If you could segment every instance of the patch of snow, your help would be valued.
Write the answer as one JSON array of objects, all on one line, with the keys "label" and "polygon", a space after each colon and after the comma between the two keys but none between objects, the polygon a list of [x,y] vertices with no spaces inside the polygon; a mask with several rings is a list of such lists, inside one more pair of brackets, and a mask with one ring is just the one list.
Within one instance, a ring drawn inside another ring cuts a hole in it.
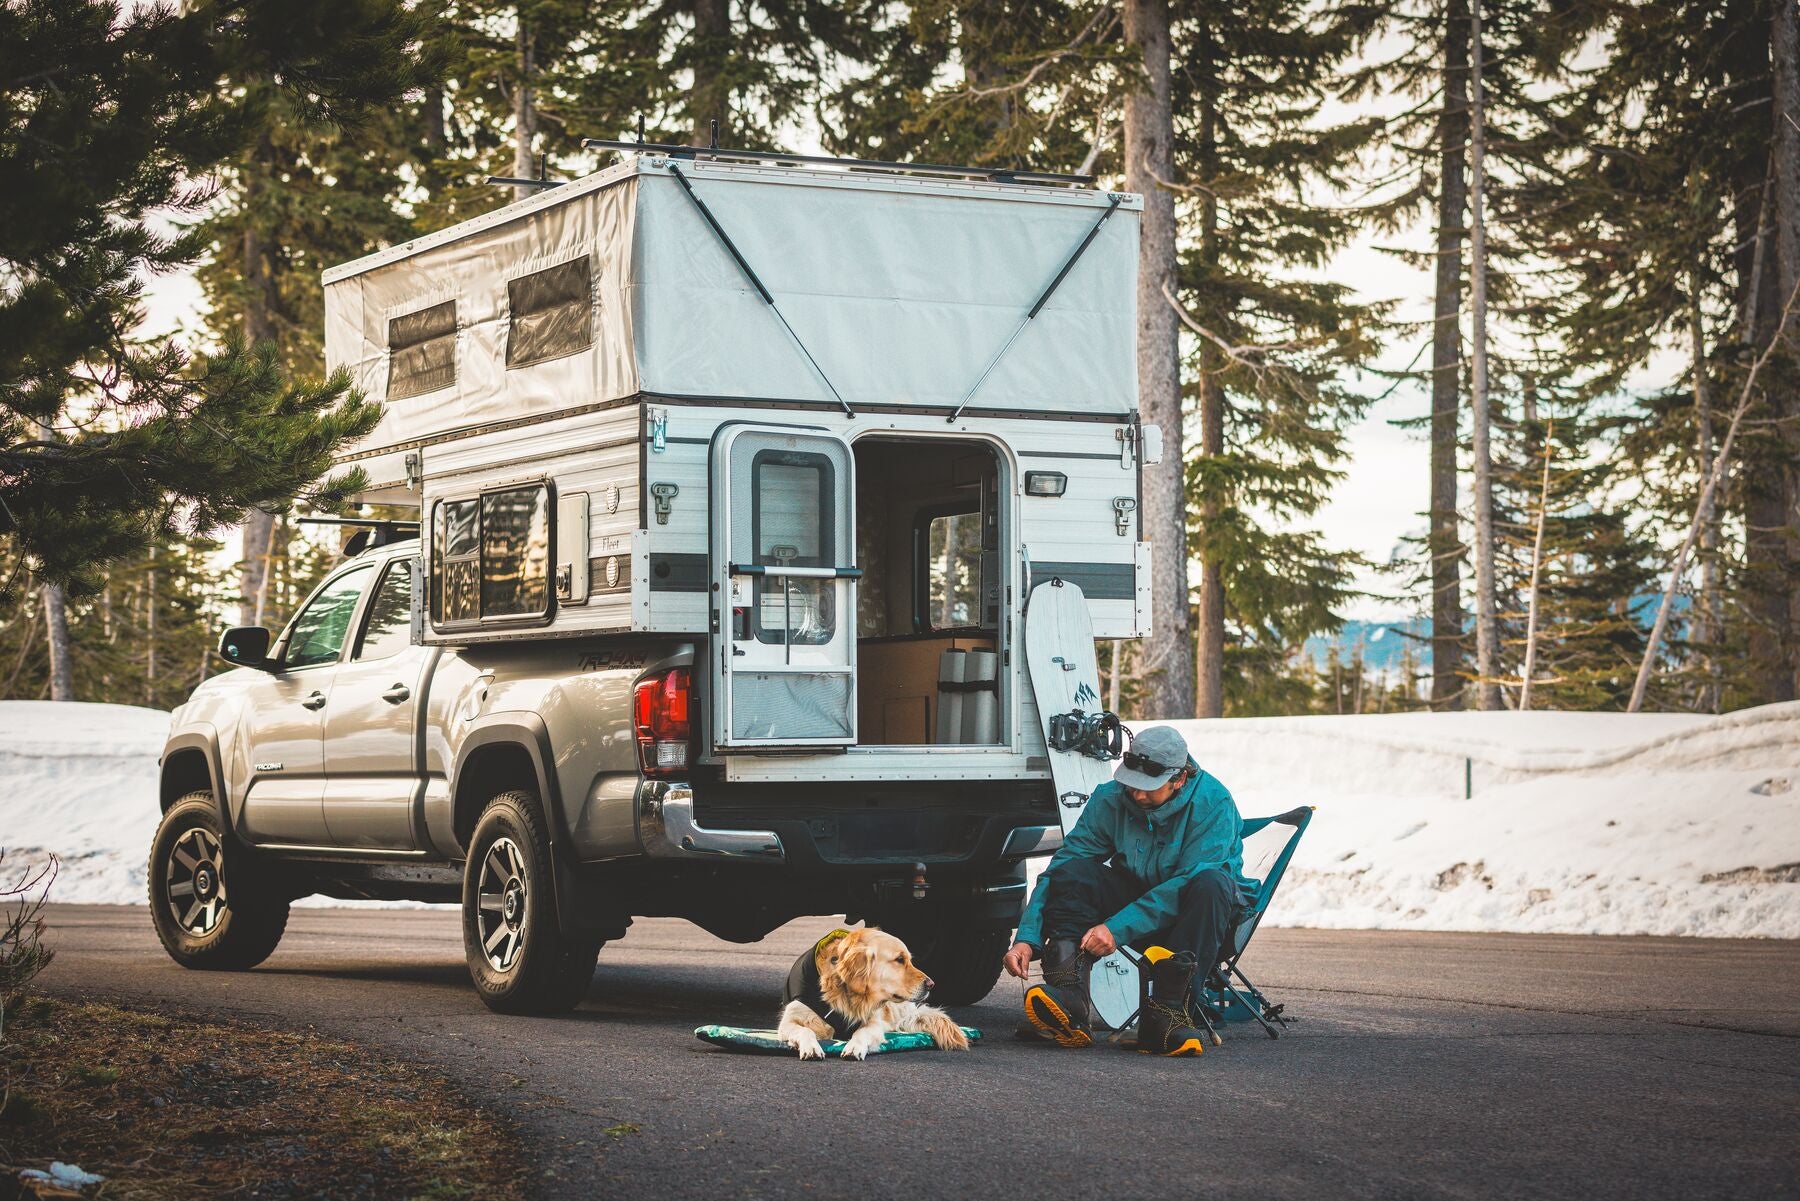
[{"label": "patch of snow", "polygon": [[[1278,813],[1309,803],[1317,809],[1267,921],[1292,926],[1800,938],[1800,791],[1773,785],[1800,777],[1800,702],[1711,717],[1566,713],[1469,713],[1177,721],[1199,763],[1230,787],[1245,816]],[[0,701],[0,840],[14,868],[53,852],[64,861],[52,898],[64,902],[145,903],[145,862],[158,816],[156,760],[170,722],[167,713],[127,706]],[[1277,825],[1247,841],[1246,871],[1259,876],[1288,830]],[[306,904],[350,904],[315,897]]]}]

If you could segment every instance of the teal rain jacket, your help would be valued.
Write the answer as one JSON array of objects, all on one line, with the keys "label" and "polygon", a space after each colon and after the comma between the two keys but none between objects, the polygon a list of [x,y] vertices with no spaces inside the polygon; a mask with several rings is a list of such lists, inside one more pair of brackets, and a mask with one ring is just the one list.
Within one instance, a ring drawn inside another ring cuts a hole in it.
[{"label": "teal rain jacket", "polygon": [[1018,926],[1017,940],[1040,946],[1048,879],[1062,863],[1083,859],[1114,860],[1150,887],[1146,893],[1104,922],[1119,943],[1134,942],[1175,923],[1179,893],[1191,878],[1208,869],[1226,867],[1248,895],[1250,882],[1242,875],[1241,818],[1232,796],[1216,778],[1201,772],[1191,757],[1187,762],[1193,777],[1173,798],[1154,810],[1142,810],[1118,783],[1110,780],[1094,790],[1081,817],[1039,878]]}]

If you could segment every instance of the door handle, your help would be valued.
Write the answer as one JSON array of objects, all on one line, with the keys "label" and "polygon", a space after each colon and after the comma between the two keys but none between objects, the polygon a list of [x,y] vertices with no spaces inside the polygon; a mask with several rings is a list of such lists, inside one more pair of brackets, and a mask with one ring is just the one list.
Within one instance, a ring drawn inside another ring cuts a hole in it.
[{"label": "door handle", "polygon": [[390,703],[397,704],[404,702],[410,697],[410,689],[402,683],[397,683],[381,694],[383,699]]},{"label": "door handle", "polygon": [[300,702],[302,706],[310,710],[318,710],[326,704],[326,695],[322,692],[316,690]]}]

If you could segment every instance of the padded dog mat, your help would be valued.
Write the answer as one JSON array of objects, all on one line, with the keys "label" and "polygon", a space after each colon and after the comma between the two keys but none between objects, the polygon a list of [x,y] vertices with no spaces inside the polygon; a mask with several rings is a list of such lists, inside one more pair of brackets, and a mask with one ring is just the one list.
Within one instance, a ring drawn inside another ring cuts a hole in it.
[{"label": "padded dog mat", "polygon": [[[749,1053],[797,1056],[797,1048],[782,1041],[776,1030],[756,1030],[724,1025],[705,1025],[695,1029],[695,1036],[701,1040],[730,1051]],[[931,1035],[923,1032],[889,1032],[880,1046],[873,1048],[872,1053],[882,1053],[933,1049],[937,1047]],[[846,1044],[843,1040],[823,1039],[820,1045],[828,1057],[838,1056]],[[962,1027],[963,1032],[972,1042],[981,1039],[981,1032],[976,1028]]]}]

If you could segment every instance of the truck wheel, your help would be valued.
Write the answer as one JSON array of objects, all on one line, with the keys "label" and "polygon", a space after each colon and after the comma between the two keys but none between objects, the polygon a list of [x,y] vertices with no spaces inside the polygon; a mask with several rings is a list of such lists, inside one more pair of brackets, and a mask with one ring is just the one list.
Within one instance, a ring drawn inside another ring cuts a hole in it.
[{"label": "truck wheel", "polygon": [[475,829],[463,875],[463,927],[466,956],[474,986],[489,1010],[510,1014],[547,1014],[565,1012],[580,1003],[590,985],[602,939],[591,935],[566,933],[559,927],[552,884],[552,863],[548,834],[536,795],[527,791],[510,791],[491,799]]},{"label": "truck wheel", "polygon": [[1012,928],[974,917],[962,922],[952,913],[915,932],[902,918],[885,927],[906,941],[915,962],[935,980],[929,1000],[939,1005],[962,1006],[977,1004],[993,989],[1003,969],[1002,960],[1011,943]]},{"label": "truck wheel", "polygon": [[206,970],[246,970],[260,963],[274,951],[284,932],[291,900],[279,881],[249,861],[241,848],[227,853],[220,813],[210,792],[198,791],[181,798],[164,816],[154,837],[148,868],[148,892],[153,921],[161,943],[172,959],[186,968]]}]

